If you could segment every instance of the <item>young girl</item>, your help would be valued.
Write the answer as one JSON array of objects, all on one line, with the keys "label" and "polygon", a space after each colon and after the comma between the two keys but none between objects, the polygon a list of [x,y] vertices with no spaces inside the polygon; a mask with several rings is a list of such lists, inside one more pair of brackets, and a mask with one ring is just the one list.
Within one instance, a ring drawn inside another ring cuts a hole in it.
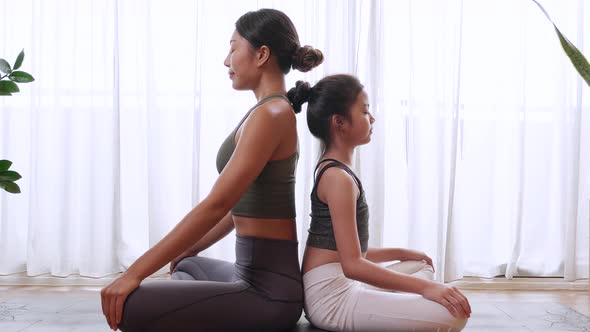
[{"label": "young girl", "polygon": [[[309,46],[301,47],[297,33],[290,19],[282,12],[270,8],[244,14],[236,23],[236,29],[229,42],[230,51],[224,63],[235,90],[251,90],[258,101],[250,110],[222,144],[217,155],[217,167],[220,174],[209,195],[192,210],[168,235],[131,265],[128,270],[101,291],[103,312],[111,329],[127,331],[276,331],[285,329],[296,323],[301,315],[303,304],[303,292],[296,240],[294,185],[298,151],[295,113],[286,95],[285,76],[292,68],[307,72],[322,62],[323,54]],[[195,256],[201,252],[236,228],[236,263]],[[140,282],[171,261],[172,280]]]},{"label": "young girl", "polygon": [[[361,182],[351,169],[353,154],[356,147],[367,143],[371,140],[372,126],[375,120],[369,111],[368,99],[363,87],[355,77],[344,75],[335,75],[324,78],[311,89],[308,83],[299,82],[289,93],[293,98],[296,110],[304,102],[308,102],[307,119],[310,132],[323,143],[324,150],[316,169],[315,181],[311,196],[312,218],[302,267],[305,296],[305,311],[308,319],[316,326],[330,331],[459,331],[464,327],[471,311],[467,298],[456,288],[431,281],[433,271],[431,258],[424,254],[413,250],[392,248],[368,248],[368,208]],[[401,260],[401,262],[385,268],[375,263]]]}]

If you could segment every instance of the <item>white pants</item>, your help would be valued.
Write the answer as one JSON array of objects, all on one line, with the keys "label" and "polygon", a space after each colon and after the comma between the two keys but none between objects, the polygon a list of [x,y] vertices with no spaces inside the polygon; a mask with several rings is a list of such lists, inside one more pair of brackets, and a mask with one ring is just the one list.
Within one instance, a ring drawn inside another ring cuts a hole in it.
[{"label": "white pants", "polygon": [[[361,332],[384,331],[459,331],[466,325],[467,320],[453,317],[447,309],[438,303],[428,300],[417,294],[394,292],[379,289],[369,285],[350,279],[345,276],[339,263],[331,263],[314,268],[303,275],[303,279],[305,294],[305,312],[308,320],[314,325],[322,329],[333,331],[357,331]],[[397,272],[409,274],[421,278],[433,280],[432,268],[423,262],[411,261],[406,261],[388,266],[387,268]]]}]

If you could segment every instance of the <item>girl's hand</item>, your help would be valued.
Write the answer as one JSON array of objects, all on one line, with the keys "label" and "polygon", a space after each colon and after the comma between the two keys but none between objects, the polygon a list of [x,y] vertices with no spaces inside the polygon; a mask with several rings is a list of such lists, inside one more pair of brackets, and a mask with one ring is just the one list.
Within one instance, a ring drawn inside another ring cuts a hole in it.
[{"label": "girl's hand", "polygon": [[409,249],[403,249],[403,254],[401,259],[399,260],[402,261],[414,260],[417,261],[424,261],[434,269],[433,263],[431,258],[423,252],[421,252]]},{"label": "girl's hand", "polygon": [[454,317],[466,319],[470,317],[471,311],[470,305],[467,299],[457,288],[437,283],[429,283],[428,287],[426,287],[422,296],[427,299],[438,303],[444,306]]},{"label": "girl's hand", "polygon": [[171,261],[170,266],[170,274],[172,274],[173,273],[175,268],[180,261],[187,257],[197,256],[198,252],[191,251],[187,251],[185,252],[184,252],[177,257]]},{"label": "girl's hand", "polygon": [[124,272],[123,274],[101,290],[101,296],[102,310],[105,317],[110,328],[116,331],[121,321],[123,312],[123,306],[127,297],[138,287],[142,280]]}]

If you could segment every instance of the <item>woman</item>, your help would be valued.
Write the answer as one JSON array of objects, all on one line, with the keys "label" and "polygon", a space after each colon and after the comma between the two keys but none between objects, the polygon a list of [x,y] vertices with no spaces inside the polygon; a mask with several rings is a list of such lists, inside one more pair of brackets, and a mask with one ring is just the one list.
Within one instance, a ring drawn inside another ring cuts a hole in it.
[{"label": "woman", "polygon": [[[310,132],[322,141],[324,150],[317,167],[311,196],[312,216],[302,267],[305,296],[305,311],[308,319],[316,326],[331,331],[459,331],[464,327],[471,311],[468,301],[462,293],[453,287],[431,281],[433,269],[431,257],[413,250],[393,248],[368,248],[368,207],[361,182],[351,169],[353,154],[356,147],[370,142],[374,120],[370,112],[367,96],[358,80],[350,75],[335,75],[324,78],[312,88],[306,83],[300,81],[291,93],[295,96],[294,107],[298,108],[304,102],[308,102],[307,119]],[[386,268],[376,264],[396,260],[403,261]]]},{"label": "woman", "polygon": [[[301,314],[303,303],[303,295],[297,249],[295,217],[294,176],[298,155],[298,146],[295,113],[286,95],[285,76],[292,68],[306,72],[324,61],[322,53],[309,46],[300,47],[298,36],[291,20],[282,12],[270,8],[244,14],[236,23],[236,29],[230,40],[230,51],[223,64],[229,68],[229,74],[234,90],[252,90],[259,102],[246,113],[242,120],[222,144],[217,156],[217,167],[220,175],[208,196],[183,218],[171,232],[133,264],[117,279],[101,291],[102,308],[110,328],[126,331],[168,331],[221,330],[275,331],[287,328],[297,322]],[[236,264],[195,256],[227,234],[236,227]],[[151,281],[140,285],[141,281],[172,260],[172,281]]]}]

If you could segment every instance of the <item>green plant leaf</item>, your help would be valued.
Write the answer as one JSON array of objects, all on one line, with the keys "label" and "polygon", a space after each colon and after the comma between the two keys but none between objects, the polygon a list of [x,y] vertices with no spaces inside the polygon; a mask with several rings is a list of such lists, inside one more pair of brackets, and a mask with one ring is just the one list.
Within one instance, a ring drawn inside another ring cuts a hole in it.
[{"label": "green plant leaf", "polygon": [[19,54],[14,65],[13,69],[16,70],[21,67],[22,63],[24,59],[24,48]]},{"label": "green plant leaf", "polygon": [[554,25],[556,32],[558,36],[563,49],[578,72],[588,85],[590,87],[590,65],[588,61],[584,56],[581,51],[577,48],[560,32],[558,28]]},{"label": "green plant leaf", "polygon": [[9,75],[9,79],[12,81],[20,83],[27,83],[31,82],[35,80],[33,76],[25,72],[21,71],[14,71]]},{"label": "green plant leaf", "polygon": [[11,93],[20,91],[16,83],[15,83],[11,81],[0,81],[0,91],[3,91]]},{"label": "green plant leaf", "polygon": [[22,178],[22,176],[18,173],[14,171],[2,171],[4,172],[0,172],[0,181],[16,181]]},{"label": "green plant leaf", "polygon": [[589,86],[590,86],[590,65],[587,60],[584,56],[582,52],[571,43],[559,30],[546,11],[537,0],[531,0],[535,2],[551,23],[552,23],[560,41],[562,47],[566,54],[570,59],[574,67]]},{"label": "green plant leaf", "polygon": [[12,96],[12,93],[0,90],[0,96]]},{"label": "green plant leaf", "polygon": [[0,171],[7,171],[9,169],[12,164],[12,162],[8,160],[0,160]]},{"label": "green plant leaf", "polygon": [[21,193],[20,187],[15,183],[11,181],[0,181],[0,189],[4,189],[6,191],[10,193]]},{"label": "green plant leaf", "polygon": [[2,72],[6,74],[8,74],[12,72],[12,70],[9,63],[5,60],[4,59],[0,59],[0,72]]}]

